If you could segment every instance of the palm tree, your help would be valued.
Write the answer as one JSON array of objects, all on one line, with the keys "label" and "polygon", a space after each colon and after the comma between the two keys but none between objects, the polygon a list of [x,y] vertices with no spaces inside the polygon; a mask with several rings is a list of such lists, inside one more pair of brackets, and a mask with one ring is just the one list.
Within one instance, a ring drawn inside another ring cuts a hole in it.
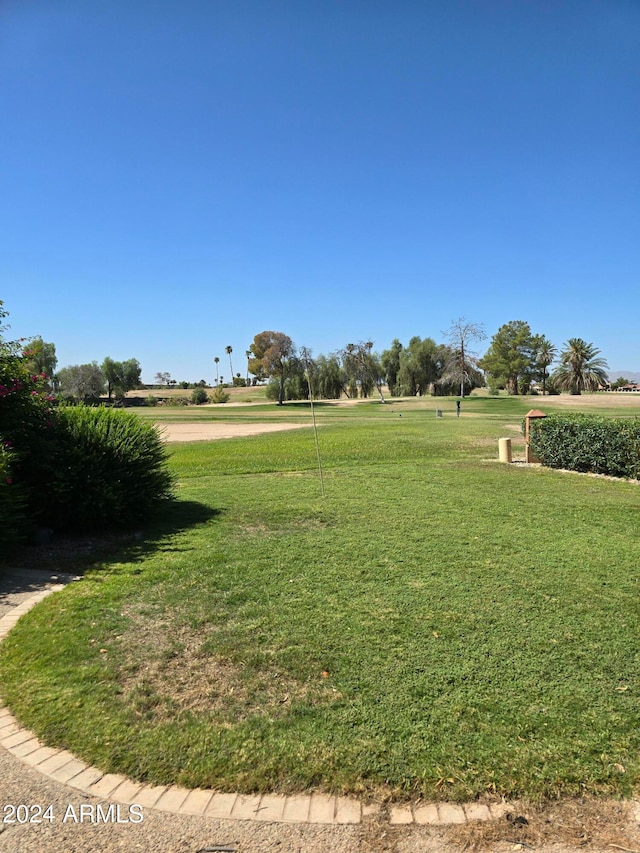
[{"label": "palm tree", "polygon": [[214,361],[216,366],[216,385],[219,385],[219,370],[218,366],[220,361],[220,357],[214,357]]},{"label": "palm tree", "polygon": [[231,354],[233,350],[231,345],[225,347],[225,351],[229,357],[231,372],[232,382],[233,380],[233,367],[232,365]]},{"label": "palm tree", "polygon": [[560,365],[554,373],[554,377],[561,389],[579,395],[584,390],[591,391],[596,390],[602,385],[606,385],[608,381],[607,371],[608,365],[605,359],[599,357],[600,351],[594,345],[579,338],[571,338],[567,343],[560,356]]},{"label": "palm tree", "polygon": [[252,354],[251,350],[246,350],[245,353],[247,360],[247,365],[246,384],[247,388],[249,385],[249,360],[251,359],[252,355]]},{"label": "palm tree", "polygon": [[557,355],[557,349],[543,334],[536,339],[536,366],[542,373],[542,394],[545,395],[546,389],[547,369],[555,359]]}]

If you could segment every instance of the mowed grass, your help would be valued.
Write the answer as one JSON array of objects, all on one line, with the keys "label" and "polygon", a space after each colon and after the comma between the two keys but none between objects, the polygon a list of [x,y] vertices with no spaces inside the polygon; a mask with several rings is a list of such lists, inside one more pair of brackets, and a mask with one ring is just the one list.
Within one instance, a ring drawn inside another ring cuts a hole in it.
[{"label": "mowed grass", "polygon": [[466,800],[486,794],[544,797],[587,792],[630,795],[637,787],[640,768],[638,548],[639,487],[633,484],[495,462],[498,438],[506,434],[521,442],[516,428],[532,401],[478,399],[463,402],[463,417],[434,418],[432,401],[335,408],[319,414],[326,497],[321,498],[312,430],[173,446],[171,464],[179,480],[179,504],[138,545],[30,611],[0,648],[2,696],[19,718],[49,744],[64,746],[100,768],[150,782],[246,791],[327,790]]}]

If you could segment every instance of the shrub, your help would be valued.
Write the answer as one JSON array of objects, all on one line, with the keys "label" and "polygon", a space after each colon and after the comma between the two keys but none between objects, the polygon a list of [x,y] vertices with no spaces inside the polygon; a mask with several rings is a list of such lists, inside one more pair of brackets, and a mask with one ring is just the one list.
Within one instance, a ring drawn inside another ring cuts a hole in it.
[{"label": "shrub", "polygon": [[157,407],[159,400],[155,395],[150,394],[145,397],[144,401],[144,405],[151,407]]},{"label": "shrub", "polygon": [[532,450],[545,466],[577,471],[599,473],[619,477],[640,478],[640,420],[612,419],[590,415],[550,415],[543,419],[532,421],[530,440]]},{"label": "shrub", "polygon": [[230,398],[230,394],[224,390],[223,386],[217,386],[211,394],[209,398],[211,402],[216,403],[224,403],[228,402]]},{"label": "shrub", "polygon": [[206,390],[202,387],[197,387],[193,389],[191,396],[191,403],[196,405],[200,405],[208,402],[208,396]]},{"label": "shrub", "polygon": [[[17,502],[24,503],[33,492],[45,486],[48,481],[54,411],[45,373],[33,374],[31,370],[31,353],[28,343],[5,341],[1,335],[4,328],[0,327],[0,433],[4,456],[2,480],[5,486],[11,485],[12,489],[6,492],[3,500],[7,510],[14,513]],[[7,316],[0,300],[0,320]],[[16,491],[16,497],[10,497],[9,492]],[[17,496],[18,490],[21,496],[19,502]]]},{"label": "shrub", "polygon": [[50,476],[47,486],[31,494],[31,504],[39,522],[55,529],[87,530],[118,526],[134,526],[143,521],[157,504],[171,495],[172,479],[166,465],[167,453],[156,427],[123,410],[70,406],[60,408],[55,414],[53,430],[54,436],[49,468]]},{"label": "shrub", "polygon": [[26,538],[28,526],[26,516],[26,496],[24,491],[14,479],[12,465],[14,455],[10,448],[11,442],[3,439],[0,443],[0,518],[2,522],[0,526],[0,560],[10,552],[14,546]]}]

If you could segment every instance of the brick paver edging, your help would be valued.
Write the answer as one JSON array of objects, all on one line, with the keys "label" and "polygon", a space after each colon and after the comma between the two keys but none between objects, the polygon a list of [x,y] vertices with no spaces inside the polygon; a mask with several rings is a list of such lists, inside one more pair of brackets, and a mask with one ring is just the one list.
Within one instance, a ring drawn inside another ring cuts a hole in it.
[{"label": "brick paver edging", "polygon": [[[84,763],[66,750],[47,747],[32,732],[21,727],[7,708],[0,704],[0,745],[18,759],[56,782],[69,786],[85,794],[127,805],[135,804],[165,812],[214,818],[280,822],[329,824],[359,824],[364,817],[379,815],[383,807],[377,804],[366,804],[355,798],[334,796],[319,793],[287,795],[247,795],[173,786],[153,786],[135,782],[117,774],[107,774]],[[389,823],[393,825],[414,824],[446,825],[498,818],[511,808],[508,803],[484,804],[427,803],[421,801],[414,803],[392,804],[388,810]],[[5,638],[21,616],[50,594],[64,588],[65,583],[58,583],[32,595],[0,619],[0,642]]]}]

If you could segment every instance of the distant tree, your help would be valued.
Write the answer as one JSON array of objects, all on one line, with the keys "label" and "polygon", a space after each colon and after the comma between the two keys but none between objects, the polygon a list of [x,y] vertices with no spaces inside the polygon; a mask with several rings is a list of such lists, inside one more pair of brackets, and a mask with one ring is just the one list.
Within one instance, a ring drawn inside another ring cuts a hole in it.
[{"label": "distant tree", "polygon": [[385,402],[382,390],[382,384],[384,380],[384,372],[378,357],[373,351],[373,341],[350,343],[341,351],[342,367],[346,378],[349,397],[355,397],[359,394],[365,398],[369,397],[375,387],[378,392],[381,402]]},{"label": "distant tree", "polygon": [[255,336],[250,348],[252,355],[249,365],[250,372],[257,376],[278,379],[278,405],[282,405],[285,398],[285,381],[295,354],[295,347],[291,338],[282,332],[272,331],[263,331]]},{"label": "distant tree", "polygon": [[535,340],[528,323],[516,319],[501,326],[492,339],[488,350],[479,362],[479,366],[490,378],[490,384],[495,387],[505,387],[509,393],[514,395],[527,392],[535,372]]},{"label": "distant tree", "polygon": [[252,356],[252,354],[250,350],[246,350],[245,355],[247,360],[246,385],[247,386],[249,386],[249,371],[250,373],[249,367],[249,363]]},{"label": "distant tree", "polygon": [[346,382],[346,378],[338,354],[333,353],[328,356],[320,355],[315,361],[314,369],[312,373],[313,387],[314,395],[319,398],[326,399],[339,399],[343,392]]},{"label": "distant tree", "polygon": [[141,367],[138,361],[134,358],[129,359],[121,362],[115,361],[109,357],[105,357],[102,366],[102,372],[107,385],[108,400],[111,400],[112,395],[115,391],[116,398],[120,399],[124,398],[127,392],[140,386]]},{"label": "distant tree", "polygon": [[232,380],[233,378],[233,368],[231,356],[233,350],[232,346],[229,345],[225,347],[225,351],[229,358]]},{"label": "distant tree", "polygon": [[607,371],[608,367],[606,360],[600,357],[600,351],[594,345],[579,338],[569,339],[560,355],[560,364],[553,376],[560,389],[579,396],[583,391],[591,391],[596,390],[602,385],[607,385],[608,381]]},{"label": "distant tree", "polygon": [[548,369],[557,357],[557,348],[543,335],[538,335],[534,337],[534,368],[536,379],[542,380],[542,394],[545,395],[547,390]]},{"label": "distant tree", "polygon": [[39,377],[47,382],[51,388],[55,387],[56,378],[55,371],[57,365],[57,361],[55,344],[50,342],[46,342],[39,336],[31,339],[25,346],[25,357],[27,360],[27,366],[30,373]]},{"label": "distant tree", "polygon": [[401,395],[413,396],[418,395],[422,396],[430,392],[440,375],[437,356],[438,352],[438,347],[434,340],[430,338],[422,339],[418,336],[413,336],[409,342],[408,346],[399,353],[399,370],[397,376],[397,387]]},{"label": "distant tree", "polygon": [[214,362],[216,366],[216,385],[219,385],[219,366],[220,358],[216,356],[215,358],[214,356]]},{"label": "distant tree", "polygon": [[460,396],[464,398],[466,387],[478,387],[473,384],[478,370],[478,360],[475,354],[471,350],[471,346],[474,341],[484,340],[486,335],[482,324],[473,324],[462,317],[452,323],[448,330],[443,333],[450,346],[447,362],[443,371],[441,378],[442,383],[457,381],[460,388]]},{"label": "distant tree", "polygon": [[630,380],[624,377],[618,377],[610,386],[612,390],[616,390],[630,384]]},{"label": "distant tree", "polygon": [[398,376],[400,369],[400,360],[403,349],[402,343],[397,338],[392,341],[390,349],[382,351],[380,360],[382,368],[384,372],[385,380],[391,396],[401,396],[402,391],[398,383]]},{"label": "distant tree", "polygon": [[266,393],[267,400],[279,400],[282,392],[283,401],[302,400],[307,400],[309,397],[309,384],[306,373],[304,360],[294,355],[289,359],[283,390],[281,392],[280,378],[274,375],[267,384]]},{"label": "distant tree", "polygon": [[192,390],[191,398],[191,402],[196,405],[201,405],[208,402],[208,396],[206,391],[203,387],[199,386]]},{"label": "distant tree", "polygon": [[67,366],[59,371],[59,377],[60,389],[63,396],[74,399],[79,402],[88,402],[97,400],[104,391],[105,382],[101,367],[95,361],[87,364]]}]

